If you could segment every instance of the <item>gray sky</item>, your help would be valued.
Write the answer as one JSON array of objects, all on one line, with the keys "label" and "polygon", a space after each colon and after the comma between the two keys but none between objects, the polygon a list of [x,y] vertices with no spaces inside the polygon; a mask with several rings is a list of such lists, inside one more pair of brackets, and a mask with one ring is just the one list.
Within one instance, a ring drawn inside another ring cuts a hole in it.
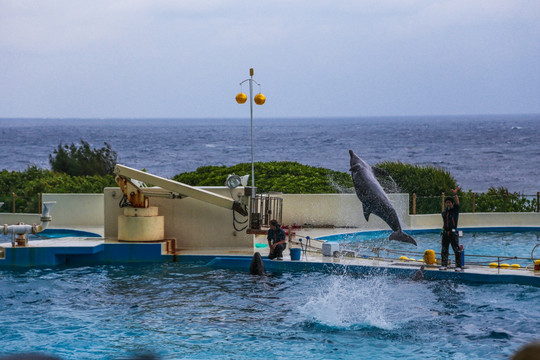
[{"label": "gray sky", "polygon": [[91,0],[0,0],[0,117],[126,117],[231,118],[249,116],[249,104],[238,105],[234,99],[251,66],[268,102],[254,109],[256,117],[296,117],[540,113],[540,0],[508,0],[325,0],[250,1],[238,0]]}]

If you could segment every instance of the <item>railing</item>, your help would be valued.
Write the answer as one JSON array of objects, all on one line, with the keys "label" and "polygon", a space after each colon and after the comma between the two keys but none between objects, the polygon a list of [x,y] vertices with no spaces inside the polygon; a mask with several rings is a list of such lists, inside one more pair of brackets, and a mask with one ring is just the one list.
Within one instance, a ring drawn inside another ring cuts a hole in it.
[{"label": "railing", "polygon": [[10,193],[12,194],[0,195],[0,202],[3,202],[5,204],[0,208],[0,212],[7,213],[41,213],[41,198],[42,194],[40,193],[30,197],[26,196],[20,196],[15,193]]},{"label": "railing", "polygon": [[[479,212],[540,212],[540,191],[535,195],[528,195],[512,193],[506,191],[498,194],[480,193],[469,192],[459,196],[460,206],[460,211],[472,213]],[[441,193],[441,196],[417,196],[414,193],[410,199],[410,214],[414,215],[421,214],[431,214],[440,213],[444,208],[444,199],[448,194]]]},{"label": "railing", "polygon": [[256,230],[262,227],[268,227],[272,219],[275,219],[280,225],[282,222],[282,215],[283,199],[271,194],[257,194],[254,199],[252,208],[250,228]]}]

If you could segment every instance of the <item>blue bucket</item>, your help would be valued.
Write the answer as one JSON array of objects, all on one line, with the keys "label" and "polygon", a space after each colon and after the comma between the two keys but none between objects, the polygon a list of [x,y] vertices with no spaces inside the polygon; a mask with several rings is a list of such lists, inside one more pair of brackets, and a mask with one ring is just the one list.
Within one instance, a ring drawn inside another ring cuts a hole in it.
[{"label": "blue bucket", "polygon": [[290,248],[290,254],[291,260],[300,260],[301,256],[301,249],[299,248]]}]

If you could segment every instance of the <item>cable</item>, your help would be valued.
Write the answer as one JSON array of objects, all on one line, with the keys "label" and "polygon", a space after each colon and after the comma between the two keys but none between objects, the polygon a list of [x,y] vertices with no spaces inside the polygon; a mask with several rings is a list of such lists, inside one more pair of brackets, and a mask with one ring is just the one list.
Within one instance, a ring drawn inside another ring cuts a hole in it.
[{"label": "cable", "polygon": [[119,203],[119,207],[122,208],[130,206],[133,206],[131,202],[129,202],[127,197],[124,193]]},{"label": "cable", "polygon": [[[240,221],[236,219],[236,211],[233,210],[233,226],[235,230],[235,231],[239,232],[243,231],[248,228],[249,224],[240,229],[238,229],[236,225],[237,223],[242,224],[244,224],[248,222],[249,218],[245,218],[247,219],[244,221]],[[246,213],[247,211],[247,207],[246,209]]]}]

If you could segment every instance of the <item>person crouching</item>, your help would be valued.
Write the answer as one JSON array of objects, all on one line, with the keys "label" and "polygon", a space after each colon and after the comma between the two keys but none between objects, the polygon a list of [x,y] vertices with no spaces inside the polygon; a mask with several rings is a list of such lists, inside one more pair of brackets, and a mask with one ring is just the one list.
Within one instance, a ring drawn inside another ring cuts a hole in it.
[{"label": "person crouching", "polygon": [[272,260],[272,259],[283,260],[283,252],[286,248],[286,235],[284,230],[283,230],[275,219],[270,221],[270,228],[268,232],[267,238],[270,251],[268,258]]}]

